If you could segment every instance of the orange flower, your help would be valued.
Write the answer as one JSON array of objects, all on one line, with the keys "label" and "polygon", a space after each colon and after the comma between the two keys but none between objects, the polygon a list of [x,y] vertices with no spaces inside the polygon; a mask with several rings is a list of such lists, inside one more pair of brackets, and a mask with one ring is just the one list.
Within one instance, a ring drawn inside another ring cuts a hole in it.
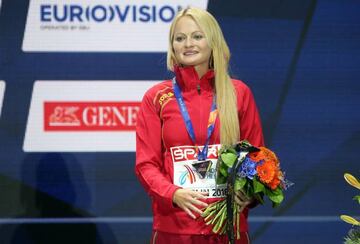
[{"label": "orange flower", "polygon": [[266,156],[263,150],[261,150],[257,152],[253,152],[249,154],[250,159],[254,161],[255,162],[259,163],[261,160],[265,160],[266,158]]},{"label": "orange flower", "polygon": [[261,155],[261,151],[257,151],[259,152],[253,152],[248,154],[250,159],[255,162],[259,162],[261,159],[262,157],[263,159],[263,155]]},{"label": "orange flower", "polygon": [[281,177],[282,175],[281,171],[277,170],[276,174],[275,172],[275,177],[273,179],[268,185],[272,190],[274,190],[279,186]]},{"label": "orange flower", "polygon": [[276,175],[277,169],[275,162],[273,161],[267,160],[269,161],[264,161],[256,167],[260,181],[268,184],[269,183],[273,180]]},{"label": "orange flower", "polygon": [[260,151],[251,153],[249,155],[250,159],[256,162],[260,162],[262,160],[267,161],[271,161],[275,162],[275,163],[278,168],[279,164],[279,161],[275,154],[270,150],[264,147],[259,147]]}]

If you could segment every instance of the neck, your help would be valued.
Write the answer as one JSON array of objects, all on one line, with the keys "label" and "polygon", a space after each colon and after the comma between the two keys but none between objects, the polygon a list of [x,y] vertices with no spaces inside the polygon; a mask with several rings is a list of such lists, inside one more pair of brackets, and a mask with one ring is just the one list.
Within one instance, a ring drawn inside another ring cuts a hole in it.
[{"label": "neck", "polygon": [[198,65],[194,67],[197,74],[199,78],[200,80],[204,74],[208,72],[207,71],[209,70],[207,63],[206,65]]},{"label": "neck", "polygon": [[209,69],[200,79],[198,76],[198,74],[194,66],[183,66],[183,67],[175,65],[174,67],[174,71],[177,81],[181,87],[182,91],[187,91],[195,89],[198,89],[198,85],[200,85],[202,90],[212,91],[214,87],[213,86],[213,82],[214,74],[213,70]]}]

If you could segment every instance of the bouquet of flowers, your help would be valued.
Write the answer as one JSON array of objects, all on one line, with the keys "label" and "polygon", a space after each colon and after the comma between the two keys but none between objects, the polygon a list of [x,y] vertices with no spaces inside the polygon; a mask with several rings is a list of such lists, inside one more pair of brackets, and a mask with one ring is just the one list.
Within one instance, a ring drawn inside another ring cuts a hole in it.
[{"label": "bouquet of flowers", "polygon": [[277,206],[284,200],[283,190],[288,188],[292,183],[284,179],[284,174],[281,170],[279,161],[275,154],[270,150],[264,147],[256,148],[246,141],[242,141],[235,145],[230,147],[222,147],[219,153],[217,168],[216,184],[227,184],[227,194],[226,198],[210,204],[203,212],[202,216],[207,225],[213,225],[213,233],[222,234],[228,233],[230,243],[234,243],[234,238],[240,239],[240,208],[234,200],[236,192],[241,191],[250,198],[254,199],[263,204],[265,195],[272,202],[273,206]]},{"label": "bouquet of flowers", "polygon": [[[341,219],[346,222],[353,225],[357,226],[357,228],[354,228],[349,231],[348,236],[343,240],[345,240],[344,244],[351,244],[360,243],[360,222],[354,218],[350,216],[346,215],[340,215]],[[360,190],[360,182],[357,178],[352,175],[348,173],[344,173],[344,177],[347,182],[347,183]],[[356,195],[353,199],[359,203],[360,205],[360,195]]]}]

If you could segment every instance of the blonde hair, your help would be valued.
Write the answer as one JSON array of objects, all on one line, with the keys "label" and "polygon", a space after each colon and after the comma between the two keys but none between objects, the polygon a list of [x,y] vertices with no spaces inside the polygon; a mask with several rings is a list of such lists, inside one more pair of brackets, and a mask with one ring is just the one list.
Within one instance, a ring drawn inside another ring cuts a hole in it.
[{"label": "blonde hair", "polygon": [[237,111],[237,100],[234,87],[228,73],[228,65],[230,57],[230,52],[218,23],[212,15],[206,11],[201,9],[191,7],[181,10],[175,17],[171,25],[169,35],[169,44],[167,56],[167,68],[172,71],[175,64],[178,64],[175,55],[173,48],[174,31],[176,24],[181,17],[188,16],[192,18],[200,27],[204,33],[209,46],[212,50],[209,67],[214,69],[215,77],[215,87],[217,107],[219,112],[220,124],[220,140],[221,144],[228,145],[234,144],[240,140],[239,118]]}]

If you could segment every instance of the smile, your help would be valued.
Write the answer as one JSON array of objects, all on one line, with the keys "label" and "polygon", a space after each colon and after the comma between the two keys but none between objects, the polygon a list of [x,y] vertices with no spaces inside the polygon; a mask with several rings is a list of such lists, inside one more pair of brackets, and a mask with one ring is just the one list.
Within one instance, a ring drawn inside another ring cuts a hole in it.
[{"label": "smile", "polygon": [[189,56],[194,55],[199,53],[196,51],[186,51],[188,52],[184,52],[183,55],[185,56]]}]

